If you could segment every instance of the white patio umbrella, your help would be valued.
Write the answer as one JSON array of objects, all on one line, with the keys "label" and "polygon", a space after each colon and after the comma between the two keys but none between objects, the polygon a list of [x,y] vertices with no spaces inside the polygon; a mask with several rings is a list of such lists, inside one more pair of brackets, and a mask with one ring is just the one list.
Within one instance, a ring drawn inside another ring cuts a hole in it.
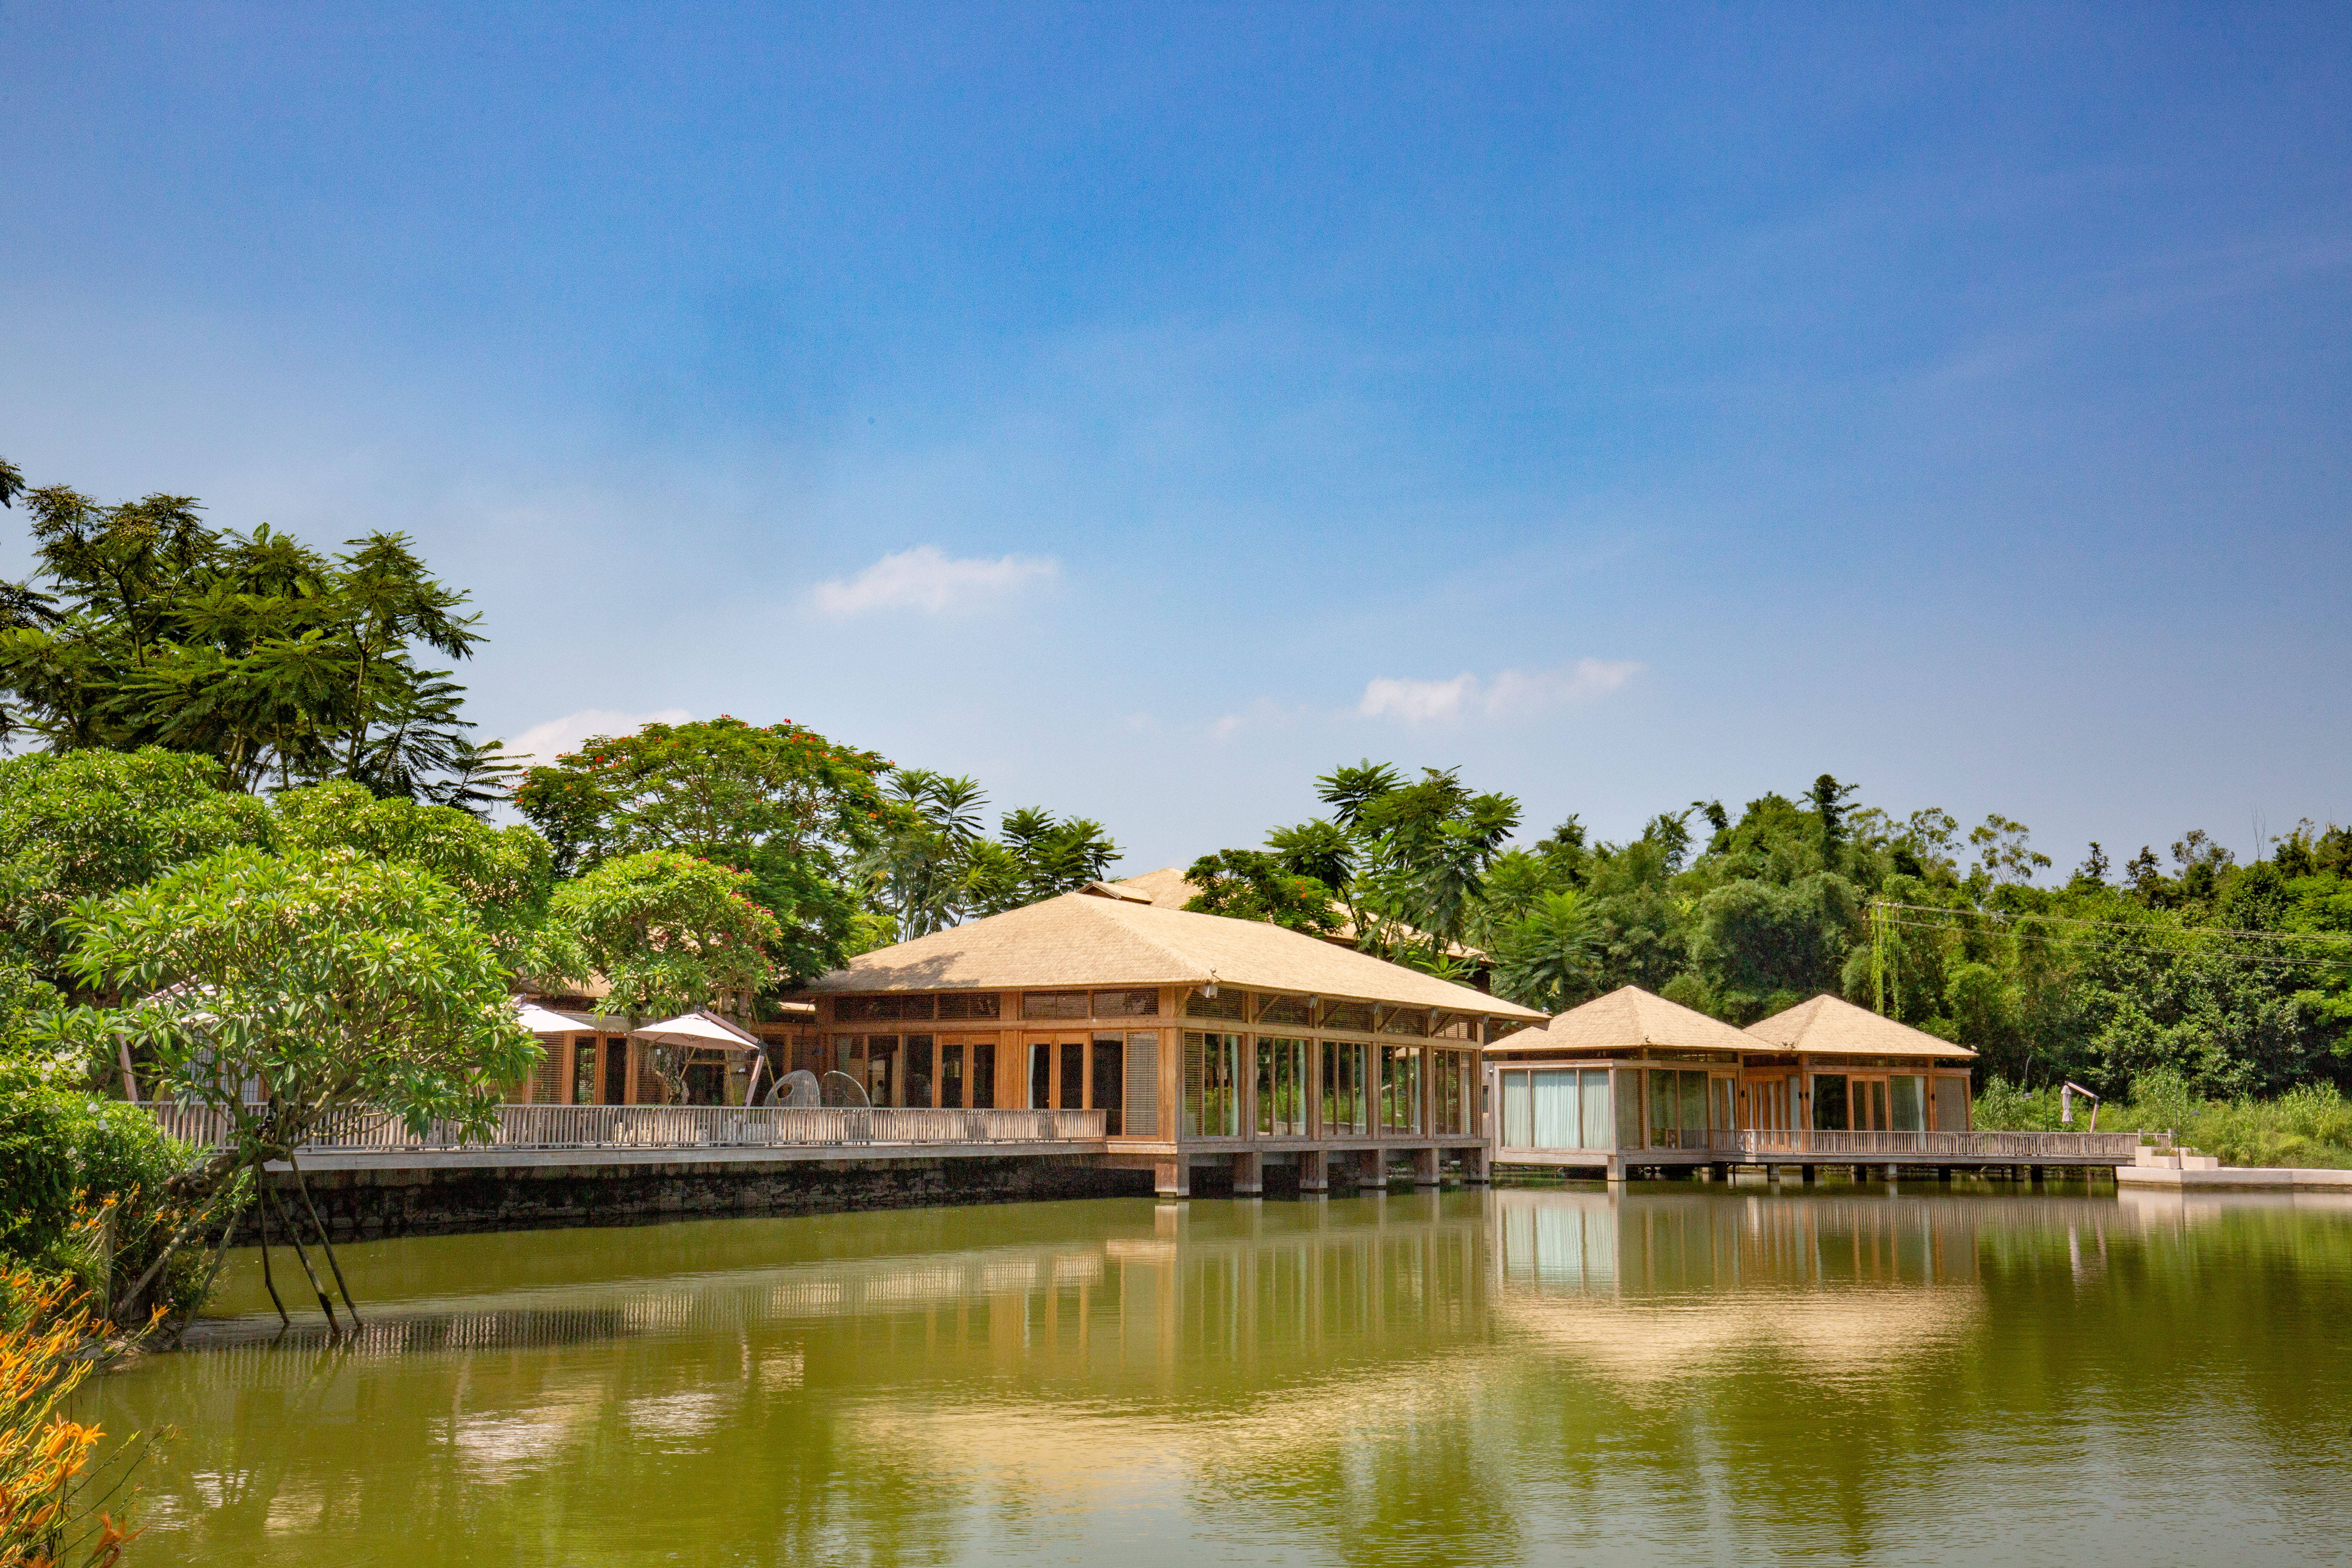
[{"label": "white patio umbrella", "polygon": [[710,1012],[698,1010],[629,1031],[634,1037],[673,1047],[711,1048],[746,1051],[753,1056],[753,1067],[745,1091],[745,1102],[751,1103],[761,1070],[765,1062],[764,1047],[759,1039]]},{"label": "white patio umbrella", "polygon": [[518,1008],[518,1019],[526,1031],[535,1035],[546,1035],[581,1032],[585,1026],[579,1021],[533,1003],[524,1003]]}]

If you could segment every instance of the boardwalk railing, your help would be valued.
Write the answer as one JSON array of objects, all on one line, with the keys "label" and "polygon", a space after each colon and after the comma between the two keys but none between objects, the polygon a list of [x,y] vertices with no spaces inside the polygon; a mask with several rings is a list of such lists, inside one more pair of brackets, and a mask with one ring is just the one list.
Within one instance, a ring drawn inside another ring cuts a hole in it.
[{"label": "boardwalk railing", "polygon": [[[363,1108],[339,1112],[329,1118],[301,1147],[300,1152],[400,1152],[493,1147],[520,1152],[937,1144],[1053,1143],[1100,1140],[1106,1136],[1106,1113],[1099,1110],[803,1109],[632,1105],[509,1105],[500,1107],[498,1125],[490,1138],[466,1141],[454,1124],[434,1123],[419,1137],[396,1115]],[[225,1134],[226,1120],[217,1111],[152,1101],[149,1107],[165,1133],[204,1148],[216,1145]]]},{"label": "boardwalk railing", "polygon": [[1990,1163],[2028,1163],[2073,1160],[2131,1162],[2141,1137],[2137,1131],[2096,1132],[1967,1131],[1853,1131],[1807,1130],[1748,1130],[1714,1134],[1714,1139],[1728,1141],[1728,1151],[1740,1158],[1796,1157],[1828,1159],[1899,1159],[1906,1156],[1940,1159],[1981,1159]]},{"label": "boardwalk railing", "polygon": [[2132,1163],[2142,1136],[2138,1132],[1910,1131],[1856,1131],[1801,1130],[1684,1130],[1663,1131],[1648,1149],[1553,1151],[1503,1145],[1496,1157],[1507,1163],[1532,1153],[1543,1155],[1578,1153],[1598,1163],[1614,1156],[1637,1164],[1644,1154],[1702,1152],[1736,1163],[1785,1162],[1874,1163],[1918,1159],[1947,1163],[1978,1161],[1987,1163]]}]

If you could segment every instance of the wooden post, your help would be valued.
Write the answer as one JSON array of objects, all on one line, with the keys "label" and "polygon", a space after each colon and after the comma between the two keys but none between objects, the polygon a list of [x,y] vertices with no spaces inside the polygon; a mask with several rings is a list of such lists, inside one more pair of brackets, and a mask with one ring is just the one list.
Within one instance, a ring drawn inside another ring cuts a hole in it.
[{"label": "wooden post", "polygon": [[1255,1152],[1233,1154],[1234,1193],[1235,1196],[1255,1196],[1263,1194],[1263,1155]]},{"label": "wooden post", "polygon": [[1801,1184],[1810,1185],[1817,1184],[1817,1166],[1806,1164],[1800,1167]]},{"label": "wooden post", "polygon": [[1156,1194],[1162,1198],[1181,1198],[1190,1196],[1189,1157],[1180,1154],[1174,1158],[1156,1160],[1154,1163]]},{"label": "wooden post", "polygon": [[1414,1180],[1416,1187],[1436,1187],[1441,1183],[1441,1164],[1440,1151],[1434,1146],[1414,1151]]},{"label": "wooden post", "polygon": [[1464,1179],[1468,1184],[1488,1184],[1492,1178],[1491,1149],[1485,1144],[1461,1152]]},{"label": "wooden post", "polygon": [[1325,1151],[1305,1151],[1298,1155],[1299,1185],[1301,1193],[1325,1193],[1328,1191],[1328,1155]]},{"label": "wooden post", "polygon": [[1359,1152],[1357,1157],[1357,1182],[1360,1189],[1386,1191],[1386,1152],[1384,1149],[1375,1148]]}]

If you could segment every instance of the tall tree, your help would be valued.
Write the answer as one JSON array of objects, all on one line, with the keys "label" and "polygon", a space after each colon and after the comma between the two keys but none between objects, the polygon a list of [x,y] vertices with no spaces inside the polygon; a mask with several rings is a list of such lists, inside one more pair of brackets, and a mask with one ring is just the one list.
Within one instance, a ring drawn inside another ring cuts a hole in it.
[{"label": "tall tree", "polygon": [[855,868],[878,846],[897,810],[881,785],[890,764],[877,753],[843,746],[790,721],[761,727],[725,716],[704,722],[648,725],[632,736],[593,738],[579,752],[530,770],[514,796],[517,805],[551,842],[561,874],[583,873],[618,858],[658,849],[698,857],[750,876],[749,892],[779,923],[776,956],[783,979],[803,980],[840,964],[855,943],[862,915]]},{"label": "tall tree", "polygon": [[109,506],[64,486],[14,489],[29,515],[37,565],[31,583],[0,585],[0,732],[31,732],[52,751],[158,745],[216,758],[234,786],[249,791],[342,778],[381,794],[478,806],[501,780],[497,748],[474,742],[450,672],[424,667],[421,655],[467,658],[481,640],[461,595],[433,578],[403,535],[372,532],[330,557],[264,525],[247,534],[212,529],[194,498],[163,494]]}]

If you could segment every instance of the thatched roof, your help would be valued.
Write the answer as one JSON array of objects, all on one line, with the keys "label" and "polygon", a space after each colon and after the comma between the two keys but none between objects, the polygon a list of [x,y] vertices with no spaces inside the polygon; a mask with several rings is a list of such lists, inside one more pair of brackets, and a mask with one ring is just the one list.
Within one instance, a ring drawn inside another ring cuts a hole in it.
[{"label": "thatched roof", "polygon": [[1200,892],[1199,887],[1189,880],[1181,870],[1171,866],[1104,885],[1121,896],[1137,898],[1159,907],[1180,910]]},{"label": "thatched roof", "polygon": [[1897,1056],[1971,1059],[1977,1053],[1825,993],[1750,1026],[1746,1032],[1778,1050],[1825,1054]]},{"label": "thatched roof", "polygon": [[1208,984],[1444,1009],[1520,1020],[1541,1020],[1534,1010],[1273,924],[1192,912],[1139,901],[1109,888],[1070,893],[858,956],[846,966],[810,982],[810,992],[858,994],[913,990],[997,990]]},{"label": "thatched roof", "polygon": [[1510,1036],[1489,1049],[1503,1052],[1592,1051],[1645,1046],[1755,1052],[1761,1048],[1757,1041],[1728,1024],[1629,984],[1556,1016],[1544,1028],[1525,1030]]}]

